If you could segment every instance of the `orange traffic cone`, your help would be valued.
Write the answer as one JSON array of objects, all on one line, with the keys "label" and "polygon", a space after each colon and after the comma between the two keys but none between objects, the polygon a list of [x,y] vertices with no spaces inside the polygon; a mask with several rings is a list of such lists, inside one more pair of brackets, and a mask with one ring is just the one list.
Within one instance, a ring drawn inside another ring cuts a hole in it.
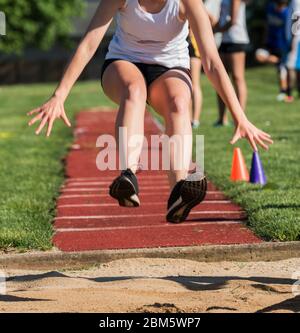
[{"label": "orange traffic cone", "polygon": [[247,181],[248,183],[250,176],[249,178],[249,173],[243,156],[240,148],[235,148],[234,150],[234,154],[232,163],[231,180],[234,181]]}]

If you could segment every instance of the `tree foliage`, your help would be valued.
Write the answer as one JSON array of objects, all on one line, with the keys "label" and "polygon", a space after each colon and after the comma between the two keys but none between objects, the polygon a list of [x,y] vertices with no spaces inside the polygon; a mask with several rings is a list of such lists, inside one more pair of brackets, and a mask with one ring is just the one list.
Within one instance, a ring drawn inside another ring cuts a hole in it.
[{"label": "tree foliage", "polygon": [[4,12],[6,16],[6,36],[1,36],[0,43],[0,51],[6,53],[22,53],[26,47],[36,47],[45,50],[49,49],[56,41],[67,42],[67,38],[72,29],[72,18],[81,14],[83,9],[84,4],[83,0],[0,0],[0,11]]},{"label": "tree foliage", "polygon": [[251,0],[247,8],[247,20],[248,30],[250,34],[251,39],[251,43],[254,49],[264,46],[265,39],[266,17],[266,8],[269,0],[263,0],[255,1]]}]

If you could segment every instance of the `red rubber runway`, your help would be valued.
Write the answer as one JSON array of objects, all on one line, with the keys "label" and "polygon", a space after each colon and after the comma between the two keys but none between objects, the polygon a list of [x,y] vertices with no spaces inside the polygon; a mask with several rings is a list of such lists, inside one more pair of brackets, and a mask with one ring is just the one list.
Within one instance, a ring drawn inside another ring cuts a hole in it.
[{"label": "red rubber runway", "polygon": [[[61,190],[61,194],[57,202],[57,214],[54,224],[55,230],[54,245],[62,251],[82,251],[108,249],[126,249],[206,245],[255,243],[262,242],[245,226],[246,214],[241,208],[226,198],[213,184],[209,183],[207,195],[205,201],[191,212],[187,221],[182,224],[174,225],[165,221],[166,208],[169,192],[167,177],[163,171],[142,171],[138,176],[140,190],[141,208],[121,208],[108,194],[108,187],[120,171],[99,171],[96,166],[96,158],[100,151],[96,146],[97,139],[102,134],[114,135],[114,125],[116,113],[112,111],[86,111],[80,113],[77,118],[77,125],[74,133],[75,137],[74,144],[66,160],[66,168],[67,178]],[[151,134],[159,134],[158,127],[148,113],[145,120],[145,135],[149,138]]]}]

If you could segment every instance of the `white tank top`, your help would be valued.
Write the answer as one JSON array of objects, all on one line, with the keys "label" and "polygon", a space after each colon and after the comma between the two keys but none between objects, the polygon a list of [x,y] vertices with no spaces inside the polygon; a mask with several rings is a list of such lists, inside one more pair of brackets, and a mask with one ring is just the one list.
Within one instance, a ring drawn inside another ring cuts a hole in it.
[{"label": "white tank top", "polygon": [[187,39],[189,33],[188,22],[181,21],[179,17],[180,11],[180,0],[166,0],[165,6],[159,13],[153,14],[147,12],[141,8],[138,0],[127,0],[124,8],[117,13],[117,25],[115,34],[109,46],[109,50],[105,59],[112,59],[116,58],[141,63],[162,65],[169,68],[178,67],[190,68],[190,62]]},{"label": "white tank top", "polygon": [[[296,39],[297,44],[300,40],[300,28],[299,24],[300,10],[300,0],[292,0],[290,3],[289,7],[288,16],[288,22],[286,25],[286,36],[288,40],[292,40],[293,39],[294,44]],[[297,21],[295,23],[294,19],[295,20]]]},{"label": "white tank top", "polygon": [[[236,24],[234,25],[227,31],[223,35],[222,42],[226,43],[249,44],[249,37],[247,29],[246,20],[246,3],[243,1],[241,1]],[[223,0],[221,5],[221,9],[220,20],[221,27],[225,25],[230,20],[231,10],[231,6],[232,0]]]},{"label": "white tank top", "polygon": [[[222,0],[206,0],[204,4],[206,8],[206,9],[211,16],[213,16],[216,21],[219,21],[220,17],[221,4]],[[222,41],[222,34],[220,33],[216,33],[215,35],[215,39],[218,49]]]},{"label": "white tank top", "polygon": [[291,9],[292,7],[293,12],[298,13],[300,12],[300,0],[292,0],[290,4]]}]

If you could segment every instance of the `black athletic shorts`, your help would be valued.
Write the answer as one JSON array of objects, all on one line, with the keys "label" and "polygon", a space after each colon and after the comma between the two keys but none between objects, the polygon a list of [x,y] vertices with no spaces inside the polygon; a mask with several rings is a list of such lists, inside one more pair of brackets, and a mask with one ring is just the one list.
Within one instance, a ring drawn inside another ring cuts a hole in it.
[{"label": "black athletic shorts", "polygon": [[[162,75],[168,71],[171,70],[180,70],[187,74],[191,79],[191,73],[189,69],[182,67],[176,67],[170,68],[160,65],[152,64],[138,63],[132,62],[141,72],[145,79],[148,88],[156,79],[157,79]],[[104,63],[101,72],[101,83],[103,86],[102,82],[104,73],[108,66],[112,63],[116,61],[122,60],[124,59],[106,59]]]},{"label": "black athletic shorts", "polygon": [[248,52],[249,50],[249,44],[247,43],[222,43],[219,49],[219,53],[231,53]]}]

